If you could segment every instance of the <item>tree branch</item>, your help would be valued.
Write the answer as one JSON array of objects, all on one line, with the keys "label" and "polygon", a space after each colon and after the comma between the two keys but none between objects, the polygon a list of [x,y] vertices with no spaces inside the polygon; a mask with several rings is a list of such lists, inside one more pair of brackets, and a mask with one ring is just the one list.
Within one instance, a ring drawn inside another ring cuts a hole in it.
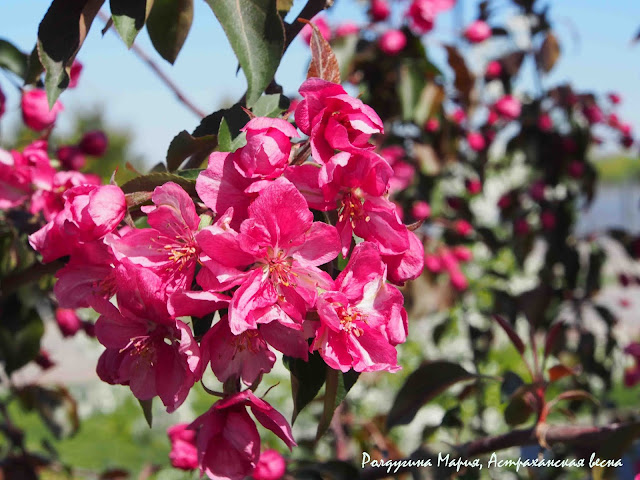
[{"label": "tree branch", "polygon": [[[147,53],[134,43],[130,49],[145,63],[149,66],[163,83],[174,93],[178,100],[196,115],[201,118],[203,118],[207,115],[193,103],[186,96],[173,81],[170,77],[163,72],[155,61],[151,59]],[[102,11],[98,11],[98,15],[100,19],[106,22],[105,28],[103,30],[104,35],[111,25],[111,17]]]},{"label": "tree branch", "polygon": [[[599,427],[595,426],[576,426],[572,425],[556,426],[548,426],[545,432],[534,428],[515,430],[506,434],[478,439],[453,448],[465,459],[510,448],[536,445],[545,442],[550,447],[561,444],[584,448],[590,447],[596,449],[607,443],[615,436],[628,429],[640,429],[640,421],[619,423]],[[401,467],[392,475],[387,473],[386,468],[375,468],[369,467],[363,470],[360,479],[365,480],[375,480],[387,478],[411,470],[410,466]],[[418,460],[425,457],[426,451],[419,450],[410,457],[400,461]]]},{"label": "tree branch", "polygon": [[284,50],[285,52],[295,38],[300,32],[304,26],[304,24],[298,20],[304,19],[305,20],[310,20],[317,14],[331,5],[332,1],[328,0],[308,0],[305,6],[294,21],[291,23],[285,23],[285,43]]}]

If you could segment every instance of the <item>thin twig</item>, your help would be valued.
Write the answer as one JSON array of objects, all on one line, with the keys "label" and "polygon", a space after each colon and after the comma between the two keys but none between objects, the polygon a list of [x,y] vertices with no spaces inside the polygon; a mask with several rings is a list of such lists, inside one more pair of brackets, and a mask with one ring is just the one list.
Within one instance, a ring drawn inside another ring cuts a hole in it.
[{"label": "thin twig", "polygon": [[[179,101],[200,118],[204,118],[207,115],[193,103],[186,96],[172,80],[160,68],[149,56],[146,52],[134,43],[130,49],[144,62],[149,66],[163,83],[175,94]],[[111,17],[102,11],[99,11],[98,16],[102,20],[108,25],[109,21]]]}]

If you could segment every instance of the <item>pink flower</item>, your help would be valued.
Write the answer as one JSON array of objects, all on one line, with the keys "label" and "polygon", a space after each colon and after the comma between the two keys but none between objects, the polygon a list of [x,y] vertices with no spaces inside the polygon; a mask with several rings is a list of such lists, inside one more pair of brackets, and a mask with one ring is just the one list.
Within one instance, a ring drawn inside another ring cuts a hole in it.
[{"label": "pink flower", "polygon": [[368,143],[371,135],[383,132],[383,125],[381,119],[372,108],[366,105],[359,100],[349,96],[341,86],[316,78],[310,78],[303,83],[299,91],[304,98],[297,107],[295,113],[296,124],[303,133],[310,136],[311,148],[314,159],[321,164],[326,162],[333,156],[336,149],[347,152],[356,153],[364,149],[370,149],[374,147]]},{"label": "pink flower", "polygon": [[538,128],[542,131],[546,132],[551,131],[553,127],[553,123],[551,118],[549,114],[545,113],[542,113],[538,119]]},{"label": "pink flower", "polygon": [[329,367],[345,372],[353,368],[356,372],[387,370],[393,372],[400,369],[397,363],[397,354],[394,346],[405,341],[407,333],[407,317],[403,305],[403,296],[396,288],[385,283],[386,277],[386,267],[376,246],[368,242],[362,242],[356,246],[346,267],[338,276],[335,283],[336,290],[323,293],[319,297],[317,306],[320,322],[311,350],[318,350]]},{"label": "pink flower", "polygon": [[491,28],[485,21],[481,20],[476,20],[467,27],[464,32],[464,37],[471,43],[480,43],[491,37]]},{"label": "pink flower", "polygon": [[264,179],[277,177],[282,173],[288,164],[291,150],[291,143],[290,139],[297,136],[297,130],[288,122],[282,119],[276,119],[264,117],[257,117],[250,120],[242,130],[246,132],[246,138],[247,144],[232,154],[233,160],[237,170],[246,178],[259,178]]},{"label": "pink flower", "polygon": [[424,247],[422,242],[414,232],[408,232],[409,242],[409,247],[404,253],[393,255],[382,255],[383,262],[387,264],[387,277],[388,281],[394,284],[402,286],[406,281],[416,279],[422,274],[424,267]]},{"label": "pink flower", "polygon": [[405,48],[407,41],[405,34],[402,31],[391,29],[381,35],[378,41],[378,45],[382,52],[390,56],[394,56],[401,52]]},{"label": "pink flower", "polygon": [[31,89],[23,92],[21,103],[23,122],[30,128],[36,131],[40,131],[50,127],[55,123],[58,113],[64,109],[63,105],[58,101],[55,102],[53,108],[49,109],[46,91],[39,89]]},{"label": "pink flower", "polygon": [[99,129],[85,133],[80,142],[78,147],[84,154],[99,157],[103,156],[107,149],[108,145],[108,139],[105,133]]},{"label": "pink flower", "polygon": [[360,27],[356,24],[352,22],[345,22],[338,26],[335,31],[335,37],[338,38],[356,34],[360,31]]},{"label": "pink flower", "polygon": [[290,427],[284,417],[265,401],[256,397],[249,389],[218,401],[207,412],[196,419],[188,428],[196,430],[196,443],[200,471],[213,480],[240,480],[252,474],[259,460],[260,454],[260,437],[254,422],[247,411],[247,407],[250,408],[256,419],[266,428],[270,430],[285,442],[290,448],[296,445]]},{"label": "pink flower", "polygon": [[170,413],[182,404],[194,383],[199,380],[201,372],[199,347],[188,326],[181,321],[171,319],[167,311],[163,293],[163,280],[148,269],[130,265],[118,267],[116,280],[119,287],[117,295],[118,308],[106,300],[95,302],[94,307],[101,315],[95,325],[95,332],[98,339],[106,348],[98,361],[97,372],[103,381],[112,384],[129,385],[134,396],[140,400],[148,400],[158,395]]},{"label": "pink flower", "polygon": [[97,241],[81,244],[75,247],[67,264],[56,273],[57,280],[53,290],[60,307],[73,309],[91,307],[97,302],[110,299],[116,292],[116,281],[115,266],[119,264],[111,250],[101,239]]},{"label": "pink flower", "polygon": [[634,358],[635,364],[634,366],[626,369],[624,376],[624,382],[625,386],[630,387],[634,386],[640,382],[640,343],[635,342],[630,344],[624,349],[624,353],[631,355]]},{"label": "pink flower", "polygon": [[39,189],[31,196],[30,213],[42,212],[46,221],[50,221],[60,212],[64,209],[65,203],[64,192],[74,187],[85,185],[101,185],[101,180],[98,176],[91,174],[85,174],[74,171],[59,171],[54,174],[51,180],[41,184]]},{"label": "pink flower", "polygon": [[478,152],[483,151],[486,146],[486,142],[484,137],[481,133],[475,132],[469,132],[467,135],[467,141],[470,147],[473,151]]},{"label": "pink flower", "polygon": [[485,74],[487,78],[492,79],[496,78],[500,76],[502,72],[502,67],[499,61],[494,60],[488,63]]},{"label": "pink flower", "polygon": [[391,166],[393,170],[393,174],[389,181],[389,186],[388,191],[390,195],[403,190],[409,186],[413,181],[415,176],[415,168],[410,164],[403,160],[405,156],[405,151],[400,145],[394,145],[385,148],[380,151],[380,154]]},{"label": "pink flower", "polygon": [[608,98],[612,104],[617,105],[621,103],[621,97],[618,93],[612,92],[607,95],[609,97]]},{"label": "pink flower", "polygon": [[452,112],[451,117],[451,119],[455,124],[460,125],[466,120],[467,116],[465,112],[461,108],[457,108]]},{"label": "pink flower", "polygon": [[81,322],[74,309],[57,308],[55,315],[56,321],[61,332],[64,337],[69,337],[73,336],[80,330],[81,326]]},{"label": "pink flower", "polygon": [[505,95],[496,102],[494,106],[496,112],[501,116],[509,120],[513,120],[517,119],[520,115],[521,111],[521,104],[516,98],[511,95]]},{"label": "pink flower", "polygon": [[43,256],[43,262],[47,263],[62,256],[68,255],[80,244],[97,240],[114,230],[124,217],[126,209],[126,202],[124,194],[121,189],[113,185],[100,186],[92,185],[79,185],[68,190],[62,195],[65,201],[64,209],[43,227],[28,238],[31,246]]},{"label": "pink flower", "polygon": [[111,246],[118,261],[125,259],[132,263],[153,271],[165,281],[167,294],[176,290],[189,288],[192,283],[200,250],[195,238],[200,221],[195,209],[193,201],[182,187],[172,182],[168,182],[163,185],[155,188],[152,196],[153,206],[144,206],[140,209],[147,214],[147,220],[151,228],[133,229],[121,237],[113,236],[107,238],[107,243]]},{"label": "pink flower", "polygon": [[462,262],[466,262],[470,261],[473,257],[471,250],[465,246],[459,245],[451,249],[451,253],[453,254],[456,259]]},{"label": "pink flower", "polygon": [[459,235],[464,236],[468,236],[473,232],[473,228],[472,226],[468,221],[464,220],[459,220],[455,222],[454,223],[453,228]]},{"label": "pink flower", "polygon": [[0,89],[0,118],[5,113],[6,109],[6,98],[1,88]]},{"label": "pink flower", "polygon": [[76,87],[78,83],[81,72],[82,72],[83,66],[78,60],[74,60],[71,67],[69,76],[70,78],[69,83],[67,88],[72,89]]},{"label": "pink flower", "polygon": [[440,257],[436,254],[425,253],[425,266],[430,272],[434,273],[438,273],[442,271],[443,267]]},{"label": "pink flower", "polygon": [[428,131],[428,132],[432,132],[432,133],[438,130],[440,126],[439,120],[436,118],[431,118],[426,121],[424,129]]},{"label": "pink flower", "polygon": [[[331,30],[324,16],[322,15],[316,15],[311,21],[318,29],[322,36],[325,40],[329,41],[331,37]],[[301,31],[300,34],[305,43],[309,44],[312,34],[312,29],[309,25],[305,25]]]},{"label": "pink flower", "polygon": [[280,480],[284,475],[286,471],[286,462],[282,455],[275,450],[270,449],[261,453],[260,457],[252,476],[253,480]]},{"label": "pink flower", "polygon": [[412,216],[417,220],[423,220],[429,217],[431,212],[430,206],[427,202],[423,201],[415,201],[412,206]]},{"label": "pink flower", "polygon": [[63,167],[68,170],[79,170],[84,167],[86,162],[86,158],[78,147],[71,145],[67,145],[57,148],[56,155],[62,164]]},{"label": "pink flower", "polygon": [[372,0],[370,8],[369,13],[374,22],[377,22],[386,20],[390,14],[390,7],[387,0]]},{"label": "pink flower", "polygon": [[454,269],[456,270],[449,271],[449,275],[451,284],[457,291],[461,292],[467,289],[469,285],[467,278],[465,276],[459,269]]},{"label": "pink flower", "polygon": [[466,188],[470,195],[476,195],[482,191],[482,184],[480,180],[478,179],[469,179],[466,183]]},{"label": "pink flower", "polygon": [[455,0],[413,0],[413,1],[407,13],[409,20],[410,26],[415,33],[420,34],[427,33],[433,29],[436,16],[441,12],[452,8],[455,3]]},{"label": "pink flower", "polygon": [[224,216],[225,220],[203,229],[196,238],[205,255],[201,260],[204,266],[198,278],[199,283],[208,291],[223,291],[238,286],[229,307],[229,321],[231,332],[236,335],[250,329],[256,329],[258,324],[271,322],[275,320],[297,330],[301,329],[302,320],[307,310],[315,305],[318,287],[329,289],[333,284],[328,274],[317,268],[336,257],[339,251],[339,239],[335,228],[325,223],[315,222],[304,198],[296,188],[284,178],[279,178],[263,189],[248,209],[248,218],[242,222],[239,233],[230,227],[230,212]]},{"label": "pink flower", "polygon": [[198,466],[198,456],[195,441],[196,432],[187,428],[189,424],[181,423],[170,427],[167,431],[171,444],[171,450],[169,454],[169,458],[173,467],[184,470],[195,470]]},{"label": "pink flower", "polygon": [[583,111],[584,114],[590,124],[601,123],[604,119],[604,115],[600,107],[594,103],[589,105],[584,106]]},{"label": "pink flower", "polygon": [[28,199],[31,192],[31,177],[29,169],[23,164],[21,155],[17,152],[10,152],[0,149],[0,210],[6,210],[20,205]]}]

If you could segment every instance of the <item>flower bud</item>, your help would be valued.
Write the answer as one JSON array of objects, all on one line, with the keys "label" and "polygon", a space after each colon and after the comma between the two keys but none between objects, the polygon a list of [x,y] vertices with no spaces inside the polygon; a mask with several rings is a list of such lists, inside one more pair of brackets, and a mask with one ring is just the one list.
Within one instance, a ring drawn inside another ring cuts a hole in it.
[{"label": "flower bud", "polygon": [[284,458],[276,450],[267,450],[261,453],[260,457],[252,476],[253,480],[279,480],[284,476],[286,469],[286,463]]},{"label": "flower bud", "polygon": [[22,117],[25,124],[30,128],[36,131],[41,131],[52,126],[55,123],[58,113],[64,109],[63,105],[57,100],[51,110],[49,106],[46,92],[41,89],[33,89],[23,92],[21,103]]},{"label": "flower bud", "polygon": [[413,217],[417,220],[423,220],[429,217],[431,212],[430,207],[427,202],[423,201],[417,201],[413,203],[411,212]]},{"label": "flower bud", "polygon": [[496,78],[500,76],[502,72],[502,67],[499,61],[490,61],[487,66],[485,75],[488,79],[492,79]]},{"label": "flower bud", "polygon": [[477,20],[469,25],[464,32],[464,37],[471,43],[480,43],[491,37],[491,28],[485,21],[481,20]]},{"label": "flower bud", "polygon": [[71,145],[68,145],[57,148],[56,155],[65,169],[70,170],[80,170],[86,164],[86,159],[81,150],[76,146]]},{"label": "flower bud", "polygon": [[381,51],[386,54],[391,56],[395,56],[405,48],[407,41],[405,34],[399,30],[387,30],[379,39],[378,44]]},{"label": "flower bud", "polygon": [[55,318],[61,333],[65,337],[69,337],[73,336],[80,330],[81,326],[81,322],[74,309],[57,308]]},{"label": "flower bud", "polygon": [[382,21],[386,20],[390,14],[390,8],[388,2],[385,0],[372,0],[371,5],[369,13],[374,22]]},{"label": "flower bud", "polygon": [[80,149],[84,154],[100,157],[106,152],[108,145],[108,139],[104,132],[100,130],[86,132],[79,144]]},{"label": "flower bud", "polygon": [[469,132],[467,135],[467,141],[470,147],[473,151],[478,152],[483,151],[486,146],[486,142],[482,134],[477,132]]}]

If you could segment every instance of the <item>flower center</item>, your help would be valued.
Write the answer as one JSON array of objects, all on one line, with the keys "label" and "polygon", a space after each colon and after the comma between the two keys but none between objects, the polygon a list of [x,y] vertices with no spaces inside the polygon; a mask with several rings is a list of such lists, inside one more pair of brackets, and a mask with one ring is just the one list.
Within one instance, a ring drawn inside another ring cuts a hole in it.
[{"label": "flower center", "polygon": [[255,339],[259,336],[257,330],[247,330],[241,334],[233,337],[232,344],[235,350],[235,351],[233,356],[245,350],[249,350],[253,354],[257,353],[259,349],[257,347]]},{"label": "flower center", "polygon": [[355,222],[363,220],[366,222],[370,222],[370,216],[366,214],[360,194],[360,189],[355,189],[345,194],[342,200],[342,209],[339,216],[339,221],[344,221],[345,219],[355,228]]},{"label": "flower center", "polygon": [[293,277],[297,277],[296,273],[292,271],[292,258],[285,256],[284,252],[280,249],[276,254],[271,247],[268,248],[267,262],[264,268],[268,274],[271,281],[276,285],[290,286],[294,287],[297,285],[292,281]]},{"label": "flower center", "polygon": [[334,304],[338,316],[340,320],[340,329],[348,334],[352,334],[359,338],[362,334],[363,336],[364,330],[356,323],[366,323],[366,316],[356,308],[351,306],[345,306],[341,304]]}]

